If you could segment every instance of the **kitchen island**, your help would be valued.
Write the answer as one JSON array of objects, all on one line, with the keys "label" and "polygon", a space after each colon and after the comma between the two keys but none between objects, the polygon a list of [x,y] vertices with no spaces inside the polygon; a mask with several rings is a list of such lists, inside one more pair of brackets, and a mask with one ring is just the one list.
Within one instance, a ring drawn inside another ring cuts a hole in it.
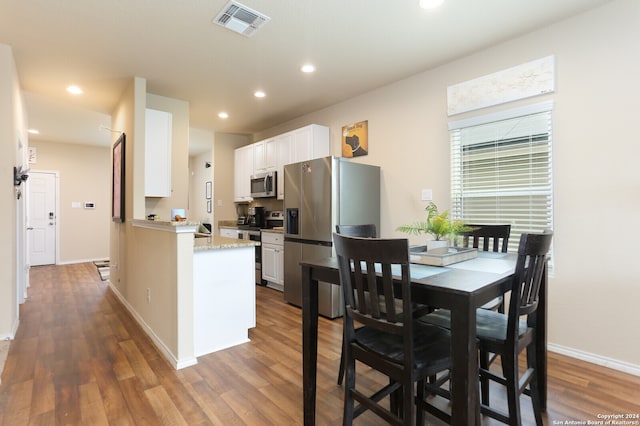
[{"label": "kitchen island", "polygon": [[260,242],[227,238],[213,235],[201,238],[195,238],[199,224],[194,222],[168,222],[132,219],[129,223],[131,227],[132,244],[126,259],[137,264],[125,282],[118,280],[109,285],[167,360],[177,369],[197,364],[197,357],[247,341],[249,328],[255,327],[255,283],[254,276],[255,248]]},{"label": "kitchen island", "polygon": [[243,240],[213,235],[205,238],[195,238],[194,243],[193,269],[194,283],[194,353],[196,357],[249,341],[248,330],[256,326],[255,307],[256,309],[254,270],[255,246],[260,243],[249,240]]}]

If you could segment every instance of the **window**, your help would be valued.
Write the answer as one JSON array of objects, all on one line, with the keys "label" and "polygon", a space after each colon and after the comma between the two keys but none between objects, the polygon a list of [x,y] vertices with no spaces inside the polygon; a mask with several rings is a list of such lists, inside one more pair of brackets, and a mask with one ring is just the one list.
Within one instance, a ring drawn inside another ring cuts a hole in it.
[{"label": "window", "polygon": [[552,104],[548,102],[497,114],[450,123],[451,161],[452,216],[467,223],[488,224],[512,224],[509,244],[509,252],[516,252],[521,233],[529,232],[542,232],[546,229],[552,229],[552,149],[551,114]]}]

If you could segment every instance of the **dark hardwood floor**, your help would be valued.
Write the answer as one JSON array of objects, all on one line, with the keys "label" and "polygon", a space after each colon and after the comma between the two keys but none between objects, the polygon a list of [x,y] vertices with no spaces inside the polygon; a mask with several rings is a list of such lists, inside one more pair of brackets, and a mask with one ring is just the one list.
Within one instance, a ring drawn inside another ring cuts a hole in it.
[{"label": "dark hardwood floor", "polygon": [[[301,328],[300,310],[283,302],[281,293],[267,288],[257,287],[257,327],[250,332],[251,342],[199,358],[198,365],[176,371],[168,364],[100,278],[94,264],[35,267],[31,269],[31,286],[28,300],[21,308],[21,320],[16,339],[12,342],[0,386],[0,425],[302,425]],[[545,423],[552,424],[569,420],[596,421],[599,414],[640,414],[640,378],[559,355],[549,353],[549,397]],[[319,328],[319,351],[317,419],[320,425],[340,425],[342,417],[342,388],[335,384],[340,352],[341,320],[331,321],[321,318]],[[358,381],[368,388],[385,380],[372,371],[359,368],[364,377]],[[525,424],[534,424],[529,399],[522,397]],[[360,425],[384,424],[376,417],[368,413],[355,420]],[[500,404],[504,395],[497,386],[492,397]],[[483,425],[498,424],[484,418]]]}]

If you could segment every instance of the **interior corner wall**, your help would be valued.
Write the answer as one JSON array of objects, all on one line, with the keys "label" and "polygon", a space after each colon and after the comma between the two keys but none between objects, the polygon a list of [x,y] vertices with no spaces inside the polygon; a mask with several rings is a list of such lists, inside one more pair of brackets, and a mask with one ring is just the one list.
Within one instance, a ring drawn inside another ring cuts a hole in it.
[{"label": "interior corner wall", "polygon": [[218,220],[224,220],[235,219],[237,215],[234,202],[234,173],[235,149],[251,143],[251,135],[222,133],[216,133],[214,144],[214,160],[213,201],[215,213],[214,232],[218,234]]},{"label": "interior corner wall", "polygon": [[[17,328],[19,319],[17,290],[18,284],[17,232],[19,232],[17,215],[18,205],[16,197],[16,191],[13,184],[13,167],[22,165],[18,160],[18,145],[26,126],[26,118],[24,114],[16,68],[11,47],[0,44],[0,144],[2,152],[0,159],[0,199],[3,207],[0,211],[0,235],[4,235],[0,240],[0,338],[12,338]],[[26,137],[22,142],[27,143]]]},{"label": "interior corner wall", "polygon": [[[206,168],[205,163],[213,164],[212,159],[212,151],[208,151],[197,156],[190,157],[189,167],[190,171],[189,196],[189,206],[187,218],[192,221],[213,224],[213,167]],[[211,183],[211,199],[206,198],[206,192],[207,182]],[[211,202],[211,212],[208,212],[207,202]]]},{"label": "interior corner wall", "polygon": [[[123,93],[117,105],[112,114],[112,124],[115,129],[121,130],[126,134],[125,143],[125,221],[121,223],[111,222],[110,235],[110,259],[111,263],[110,276],[110,282],[125,299],[128,297],[129,290],[127,276],[127,269],[130,265],[127,261],[128,245],[127,237],[132,233],[128,232],[131,227],[130,221],[137,214],[141,218],[144,214],[144,142],[136,144],[138,140],[144,141],[144,131],[146,96],[146,79],[134,77]],[[134,166],[135,159],[140,159],[141,165]],[[120,135],[115,135],[112,144],[116,141]],[[112,152],[109,159],[112,165]]]},{"label": "interior corner wall", "polygon": [[[425,203],[420,200],[421,188],[432,189],[435,202],[444,209],[450,206],[450,178],[448,121],[547,100],[553,100],[554,250],[554,272],[549,281],[549,341],[552,347],[574,356],[640,374],[640,342],[629,338],[628,331],[640,328],[637,303],[640,298],[640,274],[635,266],[637,249],[633,231],[640,209],[640,175],[637,171],[640,146],[633,135],[640,107],[640,57],[637,53],[637,42],[640,38],[640,3],[636,0],[615,0],[602,6],[406,79],[261,132],[253,138],[259,140],[312,123],[329,126],[331,130],[331,153],[340,156],[341,126],[368,119],[370,154],[354,160],[382,166],[381,236],[407,236],[395,231],[398,225],[424,218]],[[556,93],[451,118],[447,117],[447,87],[553,54],[556,60]],[[420,243],[414,236],[411,243]]]}]

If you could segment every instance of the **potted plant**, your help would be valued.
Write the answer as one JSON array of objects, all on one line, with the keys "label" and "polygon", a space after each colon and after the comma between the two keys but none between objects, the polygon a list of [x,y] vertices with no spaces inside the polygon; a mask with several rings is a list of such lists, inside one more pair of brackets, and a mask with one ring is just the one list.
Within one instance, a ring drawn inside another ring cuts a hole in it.
[{"label": "potted plant", "polygon": [[439,212],[435,203],[431,202],[426,208],[427,216],[425,220],[415,222],[411,224],[399,226],[396,230],[413,235],[430,234],[435,238],[427,243],[428,249],[439,247],[448,247],[451,239],[454,239],[458,233],[470,231],[474,229],[464,225],[463,221],[455,220],[449,220],[449,211]]}]

